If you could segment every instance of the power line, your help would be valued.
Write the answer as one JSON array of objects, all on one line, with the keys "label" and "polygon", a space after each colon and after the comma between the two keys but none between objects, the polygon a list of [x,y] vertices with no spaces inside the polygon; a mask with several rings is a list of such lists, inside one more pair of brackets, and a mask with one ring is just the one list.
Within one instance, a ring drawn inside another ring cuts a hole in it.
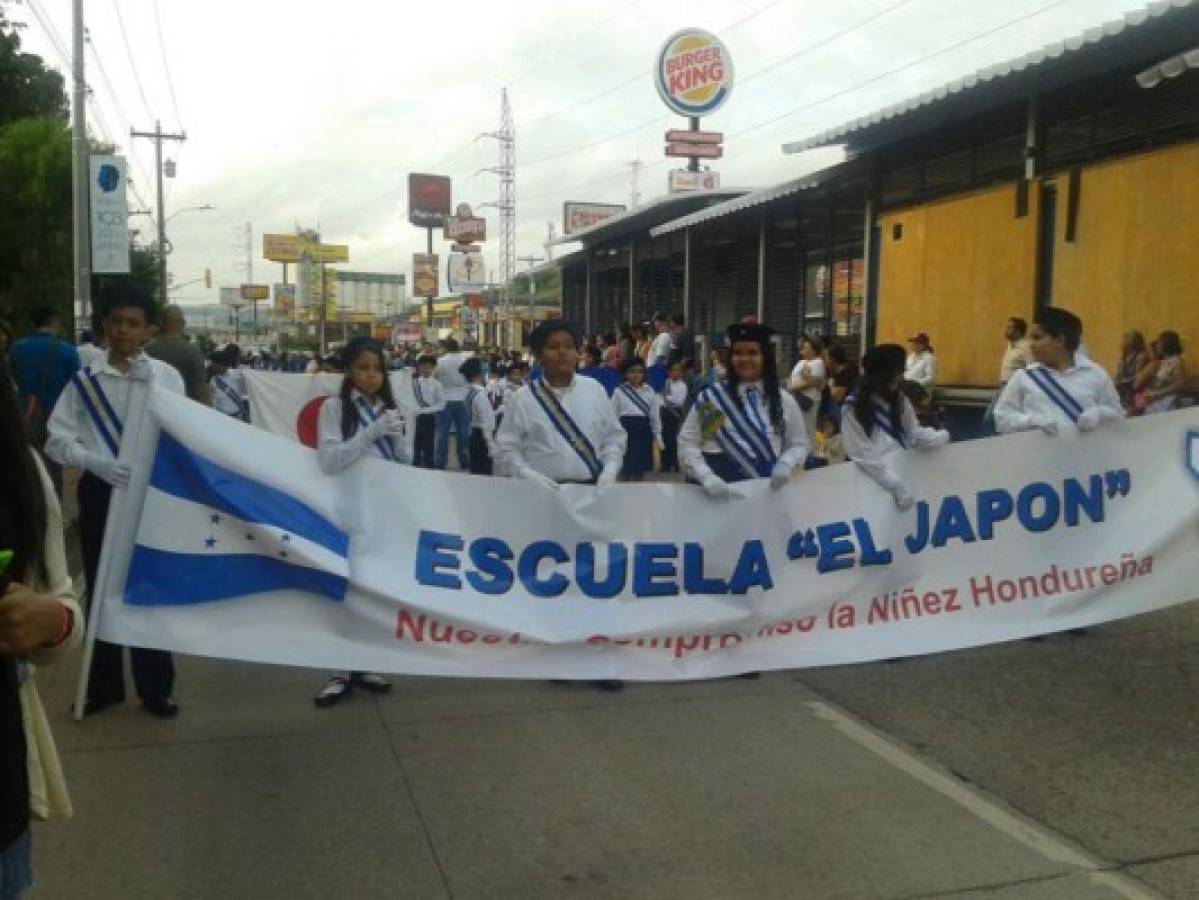
[{"label": "power line", "polygon": [[176,119],[177,126],[182,130],[183,126],[178,105],[164,40],[160,17],[158,0],[154,0],[153,5],[154,17],[159,47],[173,111]]},{"label": "power line", "polygon": [[[96,46],[89,33],[85,32],[85,38],[92,52],[92,56],[97,68],[106,87],[125,132],[132,131],[132,120],[126,113],[113,84],[104,66]],[[131,157],[138,174],[145,183],[150,181],[145,168],[134,144],[130,142],[129,148]],[[143,208],[147,209],[148,205],[134,183],[133,188],[136,197]]]},{"label": "power line", "polygon": [[113,7],[130,64],[146,114],[151,119],[155,118],[149,103],[136,64],[120,10],[119,0],[112,0]]}]

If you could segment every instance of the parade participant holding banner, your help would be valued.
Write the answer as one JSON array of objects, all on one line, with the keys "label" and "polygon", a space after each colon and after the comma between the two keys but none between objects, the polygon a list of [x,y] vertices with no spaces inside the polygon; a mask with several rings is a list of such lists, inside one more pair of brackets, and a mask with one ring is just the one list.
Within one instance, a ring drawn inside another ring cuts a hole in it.
[{"label": "parade participant holding banner", "polygon": [[438,415],[445,406],[444,391],[441,384],[433,375],[437,360],[431,355],[422,355],[418,361],[418,375],[412,379],[413,391],[418,408],[414,439],[414,455],[413,464],[420,467],[435,468],[435,443]]},{"label": "parade participant holding banner", "polygon": [[657,446],[660,452],[663,448],[660,396],[645,383],[646,369],[644,360],[634,357],[624,363],[624,381],[614,392],[611,399],[613,409],[628,437],[621,474],[626,481],[641,481],[647,471],[653,471],[653,446]]},{"label": "parade participant holding banner", "polygon": [[1037,312],[1030,334],[1030,349],[1035,362],[1013,374],[1000,395],[994,413],[997,431],[1002,434],[1038,429],[1055,436],[1062,424],[1074,424],[1082,432],[1093,431],[1103,420],[1124,419],[1124,411],[1116,389],[1109,375],[1080,351],[1082,324],[1078,317],[1061,308],[1047,307]]},{"label": "parade participant holding banner", "polygon": [[530,337],[531,349],[542,371],[541,377],[522,388],[508,399],[496,442],[501,457],[515,476],[523,478],[554,491],[562,483],[596,484],[602,489],[616,482],[628,439],[601,384],[575,374],[580,339],[575,327],[562,320],[550,320],[539,324]]},{"label": "parade participant holding banner", "polygon": [[471,417],[471,433],[469,445],[470,471],[475,474],[493,475],[494,435],[496,427],[495,414],[486,391],[482,385],[482,363],[477,357],[467,358],[458,371],[467,379],[469,385],[466,397],[466,405]]},{"label": "parade participant holding banner", "polygon": [[771,342],[772,329],[759,324],[733,324],[727,332],[731,348],[731,361],[725,379],[701,388],[678,436],[679,457],[690,479],[699,483],[713,500],[731,498],[730,483],[768,476],[775,490],[787,484],[794,468],[802,466],[808,452],[809,438],[804,427],[802,414],[793,396],[781,389]]},{"label": "parade participant holding banner", "polygon": [[[47,456],[61,464],[85,470],[78,487],[80,539],[88,590],[95,587],[112,488],[127,486],[131,475],[130,467],[118,459],[134,381],[150,381],[184,396],[184,379],[172,365],[149,357],[141,349],[150,334],[156,314],[155,301],[129,278],[108,280],[95,304],[102,318],[109,349],[103,364],[87,366],[77,372],[61,395],[48,424]],[[135,687],[145,709],[157,718],[175,717],[179,708],[172,696],[175,669],[169,652],[132,647],[131,658]],[[84,714],[89,714],[125,700],[122,647],[97,640],[94,648]]]},{"label": "parade participant holding banner", "polygon": [[[366,456],[403,464],[409,462],[403,440],[405,425],[396,403],[387,375],[385,354],[382,345],[370,338],[360,337],[350,341],[344,351],[342,366],[346,373],[337,396],[330,398],[322,405],[318,425],[318,459],[323,471],[329,474],[339,472]],[[313,700],[318,709],[332,706],[349,694],[355,685],[373,693],[387,693],[392,685],[376,673],[353,672],[346,675],[334,674]]]},{"label": "parade participant holding banner", "polygon": [[873,347],[862,359],[863,375],[853,396],[846,399],[845,412],[841,420],[842,440],[846,454],[864,472],[891,494],[900,510],[910,509],[915,503],[914,496],[894,468],[897,452],[910,448],[924,449],[942,446],[950,441],[949,432],[920,426],[913,407],[901,389],[904,375],[906,355],[902,347],[894,343]]},{"label": "parade participant holding banner", "polygon": [[240,369],[240,351],[236,344],[231,344],[213,356],[214,370],[210,383],[213,409],[243,421],[249,422],[249,406],[246,397],[245,379]]}]

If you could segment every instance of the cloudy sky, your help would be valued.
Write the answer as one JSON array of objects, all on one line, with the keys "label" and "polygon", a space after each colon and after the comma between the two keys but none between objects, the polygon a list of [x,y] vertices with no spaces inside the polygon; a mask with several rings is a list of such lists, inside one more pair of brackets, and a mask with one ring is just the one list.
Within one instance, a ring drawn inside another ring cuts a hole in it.
[{"label": "cloudy sky", "polygon": [[[85,0],[93,129],[123,147],[141,199],[154,204],[152,144],[128,139],[129,127],[186,130],[186,144],[165,146],[179,168],[167,189],[167,213],[210,203],[216,210],[180,212],[169,223],[172,274],[180,285],[213,269],[214,290],[195,283],[176,292],[186,302],[216,301],[216,286],[245,281],[245,226],[253,226],[253,280],[279,281],[280,266],[261,260],[261,233],[318,226],[325,241],[350,244],[352,269],[409,273],[411,253],[423,250],[424,232],[406,224],[406,174],[414,170],[452,175],[455,201],[478,205],[497,199],[497,178],[479,170],[498,164],[497,142],[476,136],[499,127],[501,86],[508,87],[516,125],[518,255],[543,255],[547,222],[560,223],[563,200],[629,203],[631,161],[640,160],[642,202],[664,193],[670,163],[662,156],[662,131],[686,124],[666,110],[655,92],[650,69],[663,39],[679,28],[696,25],[721,35],[733,58],[737,79],[729,100],[703,127],[726,133],[725,158],[717,165],[725,186],[763,187],[836,161],[835,151],[785,157],[779,146],[1144,6],[1145,0],[1011,0],[988,4],[955,0],[615,0],[600,4],[539,0],[437,3],[348,0],[338,4],[305,0]],[[70,0],[21,0],[8,14],[26,23],[25,47],[65,70],[56,42],[70,49]],[[487,266],[496,268],[496,211],[488,210]]]}]

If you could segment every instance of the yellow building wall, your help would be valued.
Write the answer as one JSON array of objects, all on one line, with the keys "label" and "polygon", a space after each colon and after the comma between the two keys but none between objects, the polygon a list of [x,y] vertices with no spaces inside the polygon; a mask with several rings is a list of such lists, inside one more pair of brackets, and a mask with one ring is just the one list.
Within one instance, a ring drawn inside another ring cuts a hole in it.
[{"label": "yellow building wall", "polygon": [[[1179,331],[1189,360],[1199,343],[1199,144],[1192,144],[1099,164],[1082,170],[1075,242],[1064,241],[1067,179],[1058,177],[1058,208],[1053,287],[1054,304],[1075,312],[1084,322],[1084,340],[1094,359],[1113,372],[1118,361],[1120,337],[1125,330],[1140,329],[1149,341],[1165,328]],[[1188,370],[1197,371],[1193,360]]]},{"label": "yellow building wall", "polygon": [[[1028,215],[1015,218],[1015,184],[1007,183],[984,191],[880,215],[880,262],[876,342],[905,344],[911,335],[926,331],[936,352],[938,385],[988,386],[996,384],[1004,344],[1003,331],[1007,319],[1016,315],[1031,320],[1034,305],[1037,214],[1036,190],[1030,190]],[[893,239],[893,225],[902,224],[902,238]]]}]

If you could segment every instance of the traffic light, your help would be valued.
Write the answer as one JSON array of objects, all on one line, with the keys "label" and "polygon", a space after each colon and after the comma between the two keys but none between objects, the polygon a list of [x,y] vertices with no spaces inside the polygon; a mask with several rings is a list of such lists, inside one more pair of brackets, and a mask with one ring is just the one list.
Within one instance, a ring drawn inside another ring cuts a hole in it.
[{"label": "traffic light", "polygon": [[204,283],[206,289],[211,289],[212,285],[211,270],[206,268],[204,272]]}]

